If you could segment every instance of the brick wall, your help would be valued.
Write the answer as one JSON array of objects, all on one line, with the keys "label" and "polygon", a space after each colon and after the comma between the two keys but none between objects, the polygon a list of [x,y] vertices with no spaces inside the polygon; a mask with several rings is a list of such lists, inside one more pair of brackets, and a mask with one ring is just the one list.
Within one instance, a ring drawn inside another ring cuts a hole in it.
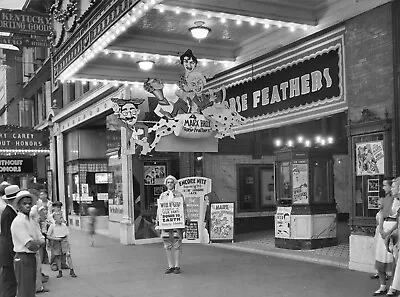
[{"label": "brick wall", "polygon": [[389,117],[393,118],[394,83],[393,78],[393,52],[391,2],[389,3],[351,19],[346,21],[345,48],[346,88],[349,105],[349,119],[354,120],[358,120],[361,114],[361,110],[366,107],[382,118],[387,110]]}]

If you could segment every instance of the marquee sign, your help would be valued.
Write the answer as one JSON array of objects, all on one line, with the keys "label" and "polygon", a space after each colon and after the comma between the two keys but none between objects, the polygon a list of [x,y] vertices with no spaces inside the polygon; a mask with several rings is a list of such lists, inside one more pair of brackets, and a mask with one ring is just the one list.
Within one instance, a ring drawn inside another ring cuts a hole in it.
[{"label": "marquee sign", "polygon": [[341,60],[340,51],[340,46],[338,45],[310,55],[300,60],[293,61],[292,63],[268,72],[248,82],[231,87],[227,89],[227,96],[230,108],[234,109],[247,118],[252,118],[262,116],[280,111],[307,105],[311,105],[322,100],[334,98],[339,98],[342,94],[342,81],[340,75]]},{"label": "marquee sign", "polygon": [[33,173],[33,161],[34,160],[25,158],[23,159],[18,158],[16,159],[0,159],[0,174],[9,173],[15,174],[24,173]]},{"label": "marquee sign", "polygon": [[16,127],[10,126],[0,126],[0,149],[13,150],[49,150],[48,139],[48,133],[43,131],[39,131],[27,128]]},{"label": "marquee sign", "polygon": [[17,33],[23,33],[48,36],[52,30],[52,25],[50,16],[33,12],[28,12],[20,10],[12,10],[0,9],[0,31],[6,32]]}]

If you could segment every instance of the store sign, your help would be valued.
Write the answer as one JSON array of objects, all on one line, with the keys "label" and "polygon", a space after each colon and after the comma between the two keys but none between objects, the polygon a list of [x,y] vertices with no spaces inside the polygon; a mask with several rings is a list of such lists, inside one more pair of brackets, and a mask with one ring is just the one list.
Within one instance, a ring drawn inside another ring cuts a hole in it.
[{"label": "store sign", "polygon": [[247,118],[252,118],[294,108],[302,108],[322,100],[341,97],[343,89],[341,75],[341,45],[339,44],[321,52],[315,53],[301,59],[277,68],[242,84],[238,84],[227,89],[227,98],[230,108],[237,111],[243,116]]},{"label": "store sign", "polygon": [[48,135],[46,132],[23,128],[10,126],[0,126],[0,149],[9,149],[14,150],[19,149],[30,150],[41,150],[48,149]]},{"label": "store sign", "polygon": [[19,159],[0,159],[0,174],[9,173],[15,174],[24,173],[33,173],[33,160],[31,159],[23,159],[17,158]]},{"label": "store sign", "polygon": [[30,12],[19,10],[8,10],[2,9],[0,12],[0,31],[6,32],[17,33],[26,33],[38,35],[44,35],[48,36],[52,30],[51,18],[47,15]]},{"label": "store sign", "polygon": [[14,35],[12,36],[0,36],[0,43],[5,44],[13,45],[19,47],[50,47],[50,43],[49,40],[45,39],[32,38],[28,36]]}]

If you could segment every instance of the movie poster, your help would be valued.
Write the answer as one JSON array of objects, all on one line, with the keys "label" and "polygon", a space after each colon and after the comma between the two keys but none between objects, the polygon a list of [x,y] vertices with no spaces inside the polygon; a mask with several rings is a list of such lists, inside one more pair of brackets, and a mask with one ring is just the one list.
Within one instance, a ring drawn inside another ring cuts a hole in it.
[{"label": "movie poster", "polygon": [[377,141],[373,142],[357,143],[356,146],[356,176],[373,175],[385,175],[384,168],[384,156],[383,141]]},{"label": "movie poster", "polygon": [[293,197],[293,202],[294,204],[298,204],[309,203],[308,186],[308,165],[306,160],[297,160],[293,161]]},{"label": "movie poster", "polygon": [[290,230],[291,212],[292,208],[290,207],[278,207],[277,211],[275,215],[275,237],[278,238],[290,238],[291,233]]},{"label": "movie poster", "polygon": [[144,181],[145,185],[162,185],[166,176],[166,166],[159,165],[157,166],[144,166]]}]

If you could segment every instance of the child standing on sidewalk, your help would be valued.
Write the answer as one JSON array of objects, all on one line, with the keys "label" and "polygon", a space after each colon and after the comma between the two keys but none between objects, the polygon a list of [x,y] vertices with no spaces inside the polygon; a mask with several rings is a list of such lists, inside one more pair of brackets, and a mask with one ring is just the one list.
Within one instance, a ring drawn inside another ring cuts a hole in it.
[{"label": "child standing on sidewalk", "polygon": [[61,257],[64,255],[66,258],[70,269],[70,273],[71,277],[77,277],[74,271],[73,266],[68,239],[69,232],[68,228],[65,223],[63,223],[62,213],[56,211],[53,215],[54,222],[49,228],[47,233],[47,237],[50,241],[51,248],[57,264],[58,269],[58,273],[57,278],[62,278]]},{"label": "child standing on sidewalk", "polygon": [[88,209],[88,213],[90,217],[89,219],[88,226],[88,234],[90,239],[91,245],[92,246],[94,246],[95,242],[95,236],[94,238],[96,226],[97,212],[96,208],[92,207],[89,207]]}]

